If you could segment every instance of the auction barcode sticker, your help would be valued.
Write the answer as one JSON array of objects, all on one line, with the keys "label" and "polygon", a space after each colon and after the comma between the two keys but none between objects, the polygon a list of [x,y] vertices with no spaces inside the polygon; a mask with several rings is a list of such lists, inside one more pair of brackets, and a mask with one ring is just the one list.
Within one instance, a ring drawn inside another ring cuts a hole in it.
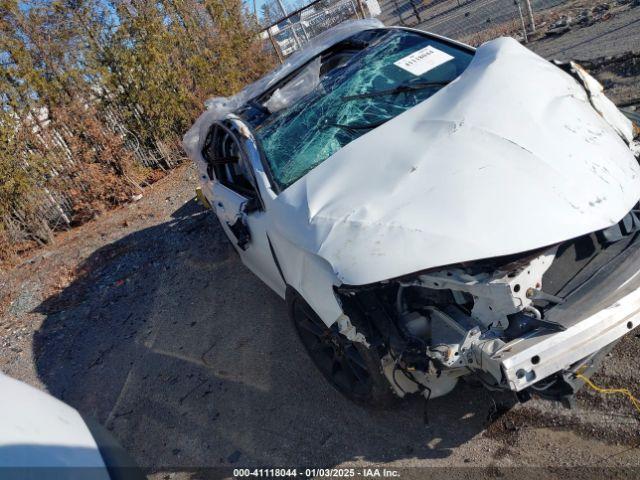
[{"label": "auction barcode sticker", "polygon": [[393,63],[397,66],[417,76],[419,76],[455,58],[446,53],[431,46],[427,46]]}]

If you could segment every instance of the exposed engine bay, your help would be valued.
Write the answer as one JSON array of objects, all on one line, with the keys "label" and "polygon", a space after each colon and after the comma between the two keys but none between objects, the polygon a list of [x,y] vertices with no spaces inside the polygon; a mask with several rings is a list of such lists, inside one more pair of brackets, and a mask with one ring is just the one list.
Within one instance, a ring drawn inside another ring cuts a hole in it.
[{"label": "exposed engine bay", "polygon": [[[588,374],[598,366],[598,361],[613,345],[606,343],[597,351],[572,364],[562,364],[562,359],[541,346],[556,333],[565,334],[594,312],[601,310],[604,301],[619,307],[617,303],[626,292],[638,287],[640,207],[636,205],[617,225],[564,243],[524,254],[459,264],[415,274],[369,286],[336,288],[345,311],[371,348],[379,349],[385,374],[397,395],[420,392],[429,398],[445,395],[453,389],[460,377],[471,375],[490,390],[515,390],[521,400],[527,400],[532,392],[546,398],[568,402],[582,385],[575,372]],[[523,353],[530,355],[509,377],[509,361]],[[628,320],[622,327],[630,330],[637,325]],[[573,349],[564,338],[561,349]],[[529,342],[521,352],[518,347]],[[600,293],[593,299],[594,289]]]}]

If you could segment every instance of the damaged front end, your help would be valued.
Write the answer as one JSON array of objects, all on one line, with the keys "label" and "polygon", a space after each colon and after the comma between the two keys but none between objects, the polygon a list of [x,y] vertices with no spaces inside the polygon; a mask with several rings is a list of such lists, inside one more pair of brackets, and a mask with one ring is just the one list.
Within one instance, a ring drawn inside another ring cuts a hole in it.
[{"label": "damaged front end", "polygon": [[640,323],[640,250],[638,204],[619,223],[611,227],[556,245],[523,254],[465,263],[434,269],[371,285],[353,287],[342,285],[336,292],[346,316],[352,321],[351,336],[367,332],[360,340],[371,348],[376,348],[382,360],[382,369],[397,395],[422,392],[428,398],[445,395],[453,389],[460,377],[473,376],[488,389],[516,392],[523,401],[533,393],[546,398],[570,403],[573,396],[584,383],[579,377],[590,374],[617,340]]}]

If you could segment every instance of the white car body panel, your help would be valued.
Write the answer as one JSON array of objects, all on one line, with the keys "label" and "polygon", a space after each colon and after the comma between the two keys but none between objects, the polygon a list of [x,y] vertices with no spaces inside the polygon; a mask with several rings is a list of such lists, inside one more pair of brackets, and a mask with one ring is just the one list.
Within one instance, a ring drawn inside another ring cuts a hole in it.
[{"label": "white car body panel", "polygon": [[449,264],[517,253],[547,246],[613,225],[621,219],[640,198],[640,168],[628,145],[592,106],[585,91],[575,79],[511,39],[494,40],[478,48],[470,65],[457,80],[420,104],[347,145],[279,195],[275,203],[274,224],[286,238],[328,261],[342,284],[363,285]]},{"label": "white car body panel", "polygon": [[[274,291],[284,298],[285,285],[273,262],[266,234],[268,220],[266,213],[260,211],[246,217],[248,227],[252,234],[252,244],[250,248],[244,251],[235,246],[245,265],[257,276]],[[237,193],[216,181],[211,181],[202,185],[203,191],[219,219],[227,236],[232,237],[229,225],[234,223],[242,206],[246,199]]]},{"label": "white car body panel", "polygon": [[[96,442],[80,414],[70,406],[24,383],[0,374],[0,464],[0,468],[10,467],[17,468],[58,467],[90,467],[92,478],[109,480],[109,476]],[[65,471],[64,478],[83,478],[87,471],[70,469]]]},{"label": "white car body panel", "polygon": [[[265,283],[281,297],[285,299],[286,283],[302,295],[323,320],[329,325],[335,322],[343,312],[333,292],[333,286],[337,283],[335,273],[326,260],[303,249],[283,237],[272,221],[273,216],[268,216],[263,212],[256,212],[246,217],[252,236],[252,245],[245,251],[234,245],[244,264]],[[231,237],[227,222],[232,223],[237,218],[231,205],[235,203],[236,213],[245,199],[217,182],[201,177],[200,183],[203,193],[216,213],[226,234]],[[268,180],[259,162],[252,162],[262,198],[266,204],[264,209],[270,212],[274,210],[277,196],[269,187]],[[273,260],[274,256],[279,259],[281,273]],[[272,255],[269,245],[271,239]],[[219,203],[223,205],[221,209]]]}]

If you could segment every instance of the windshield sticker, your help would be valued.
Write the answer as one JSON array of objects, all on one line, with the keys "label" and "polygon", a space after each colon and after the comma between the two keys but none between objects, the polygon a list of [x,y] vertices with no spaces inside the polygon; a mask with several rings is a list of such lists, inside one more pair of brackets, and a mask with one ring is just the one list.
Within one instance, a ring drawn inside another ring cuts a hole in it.
[{"label": "windshield sticker", "polygon": [[431,46],[427,46],[395,62],[393,64],[407,71],[414,75],[419,76],[455,58],[446,53]]}]

